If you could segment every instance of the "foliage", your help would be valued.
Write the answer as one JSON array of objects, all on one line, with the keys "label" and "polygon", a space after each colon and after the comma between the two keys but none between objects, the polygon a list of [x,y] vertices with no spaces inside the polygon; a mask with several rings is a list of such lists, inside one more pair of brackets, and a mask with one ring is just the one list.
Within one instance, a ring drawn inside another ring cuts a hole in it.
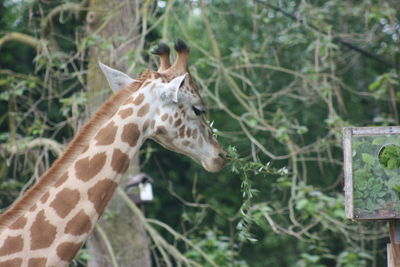
[{"label": "foliage", "polygon": [[245,241],[256,242],[257,241],[250,232],[250,227],[253,222],[253,218],[249,214],[252,204],[252,200],[254,196],[258,193],[257,189],[252,188],[251,182],[249,178],[249,172],[251,172],[255,175],[262,175],[267,176],[272,175],[277,176],[281,176],[282,180],[287,174],[287,169],[283,168],[279,170],[274,169],[269,167],[270,163],[264,164],[243,159],[240,159],[235,147],[229,146],[227,149],[227,155],[226,159],[230,161],[231,167],[232,172],[241,175],[241,189],[243,200],[243,202],[239,210],[241,218],[237,224],[236,228],[238,231],[238,237],[240,241],[245,242]]},{"label": "foliage", "polygon": [[361,218],[372,218],[382,216],[390,217],[392,213],[399,211],[400,207],[398,196],[398,189],[400,185],[400,170],[398,169],[399,145],[398,137],[387,135],[389,136],[353,137],[352,142],[353,171],[354,205],[356,217]]},{"label": "foliage", "polygon": [[379,161],[381,165],[390,170],[396,169],[400,167],[400,147],[395,145],[388,145],[384,147],[380,150],[379,157]]},{"label": "foliage", "polygon": [[[231,241],[229,237],[221,235],[217,230],[209,230],[204,233],[204,235],[198,236],[191,238],[195,245],[207,254],[218,266],[243,267],[249,266],[243,260],[239,260],[238,257],[239,255],[236,249],[232,247]],[[192,249],[186,252],[186,256],[191,259],[192,259],[201,264],[201,266],[212,266],[203,260],[202,256],[196,251]]]}]

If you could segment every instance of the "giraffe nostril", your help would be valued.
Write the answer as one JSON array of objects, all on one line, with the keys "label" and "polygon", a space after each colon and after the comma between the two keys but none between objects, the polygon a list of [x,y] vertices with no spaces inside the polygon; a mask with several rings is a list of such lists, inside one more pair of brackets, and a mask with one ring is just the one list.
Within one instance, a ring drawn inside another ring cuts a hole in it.
[{"label": "giraffe nostril", "polygon": [[222,151],[218,153],[218,156],[222,158],[228,157],[226,156],[228,155],[227,152],[224,150],[222,150]]}]

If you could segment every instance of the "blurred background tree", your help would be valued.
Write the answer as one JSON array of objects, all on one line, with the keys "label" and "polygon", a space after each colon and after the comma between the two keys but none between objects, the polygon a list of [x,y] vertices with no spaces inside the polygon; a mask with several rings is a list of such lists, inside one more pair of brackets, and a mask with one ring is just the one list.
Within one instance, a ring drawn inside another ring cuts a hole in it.
[{"label": "blurred background tree", "polygon": [[[146,217],[138,215],[149,235],[152,264],[156,266],[192,265],[197,266],[380,266],[384,264],[388,229],[384,223],[352,223],[344,218],[341,135],[342,126],[375,126],[398,125],[400,44],[399,1],[393,0],[336,1],[299,0],[287,1],[274,0],[232,1],[221,0],[163,1],[139,1],[135,13],[138,28],[107,40],[101,35],[119,7],[106,13],[96,31],[87,31],[90,2],[82,1],[22,1],[0,0],[0,207],[4,209],[48,168],[88,115],[88,103],[93,103],[88,80],[100,70],[90,67],[90,56],[93,50],[114,51],[116,43],[129,47],[123,57],[125,71],[135,77],[147,68],[156,69],[157,60],[148,51],[161,40],[171,43],[178,38],[185,40],[191,48],[191,70],[209,107],[209,116],[219,140],[228,150],[231,162],[221,173],[209,174],[188,158],[168,151],[151,141],[145,143],[140,156],[142,169],[155,179],[155,201],[146,206]],[[84,247],[74,263],[84,265],[91,256]],[[95,89],[99,92],[109,92],[103,82]],[[111,54],[109,63],[118,65],[115,56]],[[104,217],[120,216],[109,212]]]}]

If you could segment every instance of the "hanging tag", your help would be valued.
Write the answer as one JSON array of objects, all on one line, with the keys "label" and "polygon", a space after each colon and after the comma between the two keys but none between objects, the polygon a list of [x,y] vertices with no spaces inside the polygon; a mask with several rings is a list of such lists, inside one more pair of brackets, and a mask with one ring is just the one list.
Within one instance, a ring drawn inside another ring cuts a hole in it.
[{"label": "hanging tag", "polygon": [[153,200],[153,196],[152,187],[151,183],[139,183],[140,195],[140,200],[143,201],[151,201]]}]

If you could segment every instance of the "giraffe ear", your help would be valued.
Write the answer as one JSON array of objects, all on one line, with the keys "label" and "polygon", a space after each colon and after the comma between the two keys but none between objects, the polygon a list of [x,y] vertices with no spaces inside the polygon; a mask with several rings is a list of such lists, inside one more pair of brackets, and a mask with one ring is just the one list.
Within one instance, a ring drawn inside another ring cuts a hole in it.
[{"label": "giraffe ear", "polygon": [[172,101],[176,103],[178,103],[178,96],[179,90],[184,81],[184,80],[186,77],[187,73],[184,74],[175,78],[166,84],[164,88],[161,93],[161,98],[164,100]]},{"label": "giraffe ear", "polygon": [[119,71],[109,67],[104,64],[100,62],[99,61],[99,65],[103,72],[112,90],[116,93],[123,88],[132,83],[137,82],[137,80],[133,79],[127,75]]}]

